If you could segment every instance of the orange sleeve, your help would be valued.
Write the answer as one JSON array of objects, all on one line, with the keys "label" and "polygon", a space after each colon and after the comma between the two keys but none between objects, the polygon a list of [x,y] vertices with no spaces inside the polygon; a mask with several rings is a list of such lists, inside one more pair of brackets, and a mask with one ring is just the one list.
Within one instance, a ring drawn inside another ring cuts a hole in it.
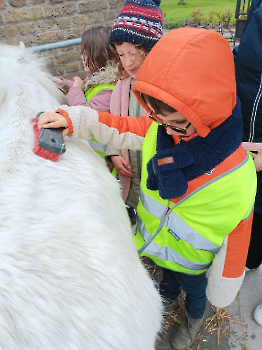
[{"label": "orange sleeve", "polygon": [[68,114],[65,110],[61,109],[58,109],[54,112],[57,113],[58,113],[64,116],[66,119],[68,123],[68,136],[72,134],[73,134],[73,125],[71,119],[70,119]]},{"label": "orange sleeve", "polygon": [[247,219],[241,221],[237,227],[229,234],[228,239],[227,251],[226,254],[224,268],[222,276],[228,278],[236,278],[242,276],[244,271],[249,245],[251,232],[252,223],[253,215],[253,210],[251,214]]},{"label": "orange sleeve", "polygon": [[115,116],[107,112],[100,112],[98,111],[99,118],[99,122],[104,124],[110,127],[112,127],[118,130],[120,134],[122,133],[129,132],[139,136],[145,137],[146,134],[152,122],[148,116],[143,116],[138,118],[126,116],[123,117]]}]

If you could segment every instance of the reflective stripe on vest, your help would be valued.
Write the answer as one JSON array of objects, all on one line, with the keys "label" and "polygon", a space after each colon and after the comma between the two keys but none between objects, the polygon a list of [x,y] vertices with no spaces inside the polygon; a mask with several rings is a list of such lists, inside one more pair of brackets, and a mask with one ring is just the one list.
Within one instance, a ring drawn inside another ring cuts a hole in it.
[{"label": "reflective stripe on vest", "polygon": [[100,152],[105,152],[105,150],[106,146],[101,144],[94,139],[90,140],[88,140],[88,142],[93,149]]},{"label": "reflective stripe on vest", "polygon": [[[211,263],[205,264],[190,261],[182,256],[173,249],[170,247],[164,247],[166,248],[161,247],[153,241],[150,242],[150,243],[143,251],[152,256],[153,256],[157,257],[163,261],[171,261],[179,265],[191,270],[197,270],[195,271],[207,269],[211,266]],[[137,225],[139,230],[143,236],[143,237],[146,242],[151,240],[151,233],[147,231],[144,224],[140,218],[138,218],[137,221]]]},{"label": "reflective stripe on vest", "polygon": [[[103,91],[104,90],[114,90],[115,86],[114,84],[99,84],[88,89],[88,90],[84,95],[87,102],[88,102],[97,94]],[[96,139],[92,139],[92,140],[87,141],[97,154],[103,158],[104,158],[104,155],[106,146],[99,143]]]},{"label": "reflective stripe on vest", "polygon": [[[172,210],[194,194],[225,176],[240,168],[248,161],[249,158],[248,153],[244,160],[240,164],[200,187],[193,192],[171,207],[169,212],[167,207],[157,202],[148,196],[141,190],[140,193],[140,200],[147,212],[153,216],[159,219],[160,223],[156,233],[152,236],[150,232],[147,231],[144,224],[142,226],[142,221],[139,217],[137,222],[140,222],[140,227],[138,226],[140,232],[145,242],[145,244],[140,248],[139,253],[140,255],[143,251],[149,254],[148,250],[153,250],[147,247],[152,244],[153,240],[160,232],[163,227],[167,227],[171,230],[169,231],[177,240],[181,239],[186,242],[192,245],[194,249],[204,250],[214,254],[218,252],[220,246],[214,244],[206,239],[197,232],[195,231],[174,212]],[[157,249],[162,252],[156,255],[157,256],[161,255],[166,258],[160,260],[170,261],[167,251],[168,247],[161,247],[157,245]]]},{"label": "reflective stripe on vest", "polygon": [[[157,191],[151,191],[146,187],[147,177],[147,162],[156,154],[157,125],[153,122],[148,131],[143,144],[143,155],[140,200],[137,208],[138,218],[138,226],[134,241],[139,254],[143,256],[149,256],[158,265],[172,270],[194,275],[202,273],[209,267],[220,248],[224,239],[251,211],[254,203],[255,181],[254,165],[252,159],[247,154],[245,159],[239,154],[239,164],[232,168],[226,162],[228,171],[214,178],[193,191],[176,203],[162,199]],[[212,208],[212,216],[208,215],[209,202]],[[216,210],[216,203],[212,199],[219,200],[218,210]],[[224,216],[228,207],[229,218]],[[239,188],[238,195],[235,191]],[[231,192],[230,183],[233,187]],[[236,212],[234,209],[236,203]],[[246,186],[247,182],[250,187]]]},{"label": "reflective stripe on vest", "polygon": [[[176,239],[182,239],[186,242],[190,243],[194,249],[198,249],[208,251],[213,253],[217,253],[220,247],[214,244],[203,237],[199,233],[194,230],[186,223],[174,212],[170,210],[165,217],[163,222],[163,226],[169,227],[171,231],[170,233],[173,234]],[[141,190],[140,195],[140,199],[145,209],[152,215],[156,217],[162,222],[163,214],[167,212],[167,208],[161,204],[156,202],[148,196],[146,196]],[[141,229],[140,232],[145,240],[146,241],[145,237]],[[154,213],[152,213],[152,208],[154,208]]]}]

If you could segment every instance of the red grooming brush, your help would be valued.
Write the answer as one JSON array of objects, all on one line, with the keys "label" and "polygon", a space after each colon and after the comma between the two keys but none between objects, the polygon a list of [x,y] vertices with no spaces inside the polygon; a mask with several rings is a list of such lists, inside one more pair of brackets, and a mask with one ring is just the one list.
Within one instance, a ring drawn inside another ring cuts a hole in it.
[{"label": "red grooming brush", "polygon": [[44,129],[38,130],[38,117],[44,112],[39,112],[35,118],[31,120],[33,124],[33,128],[35,136],[33,152],[38,156],[49,160],[57,162],[61,154],[63,154],[66,150],[62,134],[63,128],[51,129]]}]

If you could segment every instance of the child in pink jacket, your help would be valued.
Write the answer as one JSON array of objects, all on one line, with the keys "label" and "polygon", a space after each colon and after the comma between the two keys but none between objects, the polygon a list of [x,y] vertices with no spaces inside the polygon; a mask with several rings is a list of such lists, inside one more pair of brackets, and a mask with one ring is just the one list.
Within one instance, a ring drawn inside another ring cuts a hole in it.
[{"label": "child in pink jacket", "polygon": [[[112,93],[115,87],[115,82],[117,79],[117,67],[115,63],[116,61],[116,54],[110,49],[108,41],[110,31],[109,27],[102,26],[91,28],[85,31],[82,36],[82,52],[81,57],[84,69],[87,75],[84,80],[77,76],[73,78],[73,81],[54,77],[53,80],[64,90],[69,92],[66,95],[69,106],[83,106],[90,107],[93,109],[105,112],[110,111],[110,101]],[[88,141],[97,154],[104,158],[105,147],[94,139]],[[107,161],[108,168],[112,171],[113,169],[112,165]]]},{"label": "child in pink jacket", "polygon": [[67,92],[67,99],[69,106],[86,106],[99,111],[110,111],[110,100],[117,78],[117,68],[113,63],[115,60],[115,53],[109,48],[108,39],[110,32],[110,28],[103,26],[87,29],[82,36],[82,52],[81,57],[84,69],[87,75],[84,80],[77,76],[73,78],[73,81],[61,78],[54,77],[53,79],[63,90]]}]

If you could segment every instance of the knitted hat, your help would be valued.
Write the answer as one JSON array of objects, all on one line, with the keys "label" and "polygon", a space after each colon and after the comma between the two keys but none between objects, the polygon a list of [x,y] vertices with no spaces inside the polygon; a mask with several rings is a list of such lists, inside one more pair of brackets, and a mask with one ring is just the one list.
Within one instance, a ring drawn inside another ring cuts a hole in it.
[{"label": "knitted hat", "polygon": [[126,0],[115,21],[109,38],[109,43],[111,44],[115,42],[128,42],[134,44],[140,45],[145,48],[152,48],[163,35],[163,16],[159,6],[162,0]]}]

